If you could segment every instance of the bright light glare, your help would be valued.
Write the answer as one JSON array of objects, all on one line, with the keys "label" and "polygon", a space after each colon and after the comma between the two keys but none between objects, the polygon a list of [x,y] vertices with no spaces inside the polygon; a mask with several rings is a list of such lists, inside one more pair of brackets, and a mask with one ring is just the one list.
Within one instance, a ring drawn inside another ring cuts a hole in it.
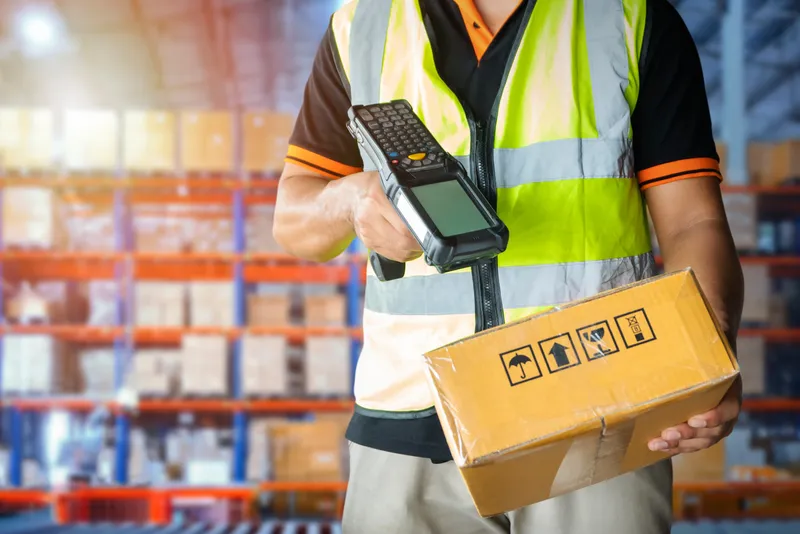
[{"label": "bright light glare", "polygon": [[31,14],[24,17],[21,22],[21,29],[22,35],[28,44],[40,47],[52,46],[56,39],[57,30],[54,21],[40,14]]}]

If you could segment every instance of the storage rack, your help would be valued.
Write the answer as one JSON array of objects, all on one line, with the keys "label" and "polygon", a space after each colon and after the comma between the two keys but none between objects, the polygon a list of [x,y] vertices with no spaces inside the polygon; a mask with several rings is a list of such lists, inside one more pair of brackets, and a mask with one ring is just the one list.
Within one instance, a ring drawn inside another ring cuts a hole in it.
[{"label": "storage rack", "polygon": [[[241,360],[240,336],[244,333],[284,335],[296,342],[309,335],[344,334],[352,337],[351,355],[353,371],[360,348],[360,295],[364,281],[364,260],[353,244],[343,262],[324,265],[305,264],[282,254],[247,254],[244,239],[245,208],[249,205],[274,202],[276,181],[221,178],[125,177],[121,175],[102,177],[0,176],[0,194],[9,185],[93,190],[83,198],[112,196],[116,249],[112,252],[5,251],[0,240],[0,278],[53,279],[80,281],[100,279],[113,280],[128,291],[117,291],[115,326],[97,327],[78,325],[49,325],[17,326],[5,325],[2,297],[0,292],[0,336],[9,333],[51,334],[69,342],[114,345],[116,387],[121,387],[125,368],[136,345],[177,343],[184,333],[223,334],[232,342],[233,398],[222,400],[164,399],[140,401],[136,410],[142,414],[191,411],[233,414],[234,440],[233,482],[244,483],[248,416],[254,413],[297,414],[328,411],[351,412],[353,400],[317,400],[309,399],[247,400],[241,394],[238,372]],[[232,206],[234,253],[146,253],[133,251],[132,206],[138,203],[226,204]],[[233,281],[235,292],[234,328],[131,328],[132,283],[134,280],[188,280],[192,279]],[[245,319],[245,284],[254,282],[333,283],[344,285],[347,299],[347,328],[247,327]],[[56,397],[4,399],[4,406],[10,410],[10,482],[17,487],[21,485],[22,412],[54,409],[89,411],[99,403],[82,397]],[[123,486],[128,480],[127,463],[131,413],[111,399],[103,402],[114,413],[116,441],[115,482]],[[742,257],[744,263],[767,264],[778,277],[800,275],[800,257]],[[743,328],[741,336],[762,336],[769,342],[800,343],[800,328]],[[800,411],[800,399],[766,399],[746,399],[744,409],[754,412],[777,411]],[[58,495],[21,489],[0,492],[1,503],[53,503]],[[725,187],[725,192],[800,198],[800,186],[780,187]],[[678,491],[682,498],[720,491],[718,485],[696,484]],[[726,495],[739,496],[765,488],[765,484],[736,484]],[[262,489],[301,491],[309,489],[305,483],[261,484]],[[221,496],[233,488],[195,488],[205,496]],[[124,494],[128,489],[97,489],[98,498]],[[796,495],[799,490],[796,484],[784,484],[775,490]],[[152,495],[162,495],[165,490],[154,488]]]}]

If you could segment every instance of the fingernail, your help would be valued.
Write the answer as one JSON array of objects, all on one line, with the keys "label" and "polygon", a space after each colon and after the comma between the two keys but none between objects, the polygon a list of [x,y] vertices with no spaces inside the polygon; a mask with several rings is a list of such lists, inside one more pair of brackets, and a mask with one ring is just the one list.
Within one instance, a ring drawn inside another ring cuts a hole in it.
[{"label": "fingernail", "polygon": [[654,451],[658,451],[665,450],[668,448],[668,444],[666,441],[660,440],[656,440],[652,442],[649,445],[650,450]]},{"label": "fingernail", "polygon": [[707,426],[707,422],[704,419],[700,418],[694,418],[689,420],[688,424],[693,428],[704,428]]},{"label": "fingernail", "polygon": [[665,432],[663,436],[665,440],[673,441],[680,440],[682,437],[680,433],[676,430],[670,430],[666,432]]}]

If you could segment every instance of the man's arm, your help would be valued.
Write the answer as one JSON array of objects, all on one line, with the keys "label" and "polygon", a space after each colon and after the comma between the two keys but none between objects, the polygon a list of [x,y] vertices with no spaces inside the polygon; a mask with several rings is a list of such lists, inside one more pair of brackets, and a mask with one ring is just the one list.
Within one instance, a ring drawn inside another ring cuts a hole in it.
[{"label": "man's arm", "polygon": [[287,162],[279,183],[273,227],[273,235],[280,246],[289,253],[303,259],[322,262],[327,261],[341,254],[355,237],[353,223],[354,202],[358,197],[358,174],[336,180],[332,180],[324,175],[310,171],[298,165]]},{"label": "man's arm", "polygon": [[[665,0],[647,0],[651,27],[648,53],[640,70],[641,81],[638,100],[633,114],[634,152],[639,181],[651,214],[667,272],[692,267],[729,340],[734,344],[741,314],[743,289],[742,274],[723,208],[719,183],[722,177],[719,167],[699,54],[690,34],[675,8]],[[730,432],[738,416],[741,399],[741,383],[737,381],[717,408],[703,414],[698,414],[682,424],[665,430],[648,444],[651,449],[671,453],[696,451],[711,446]]]},{"label": "man's arm", "polygon": [[[707,298],[730,343],[734,347],[742,312],[744,287],[742,271],[724,211],[718,180],[712,177],[679,181],[645,191],[645,193],[664,261],[665,271],[669,272],[692,267]],[[650,441],[651,449],[672,453],[689,452],[707,448],[728,435],[736,422],[741,406],[741,381],[737,380],[719,405],[709,412],[690,418],[688,422],[665,430],[659,439]]]}]

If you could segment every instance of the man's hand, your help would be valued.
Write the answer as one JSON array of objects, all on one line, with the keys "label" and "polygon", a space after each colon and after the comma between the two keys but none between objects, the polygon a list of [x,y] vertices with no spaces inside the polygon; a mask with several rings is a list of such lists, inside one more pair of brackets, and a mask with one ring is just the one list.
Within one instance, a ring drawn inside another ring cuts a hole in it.
[{"label": "man's hand", "polygon": [[694,452],[711,447],[730,434],[737,421],[741,409],[742,393],[741,377],[738,377],[717,407],[703,414],[692,417],[688,422],[663,431],[660,438],[653,439],[649,443],[649,448],[654,451],[664,452],[670,454]]},{"label": "man's hand", "polygon": [[350,176],[346,179],[358,180],[360,195],[354,206],[352,218],[355,232],[367,248],[388,259],[400,262],[407,262],[420,256],[422,252],[417,242],[384,193],[380,183],[380,178],[378,172],[372,171]]}]

